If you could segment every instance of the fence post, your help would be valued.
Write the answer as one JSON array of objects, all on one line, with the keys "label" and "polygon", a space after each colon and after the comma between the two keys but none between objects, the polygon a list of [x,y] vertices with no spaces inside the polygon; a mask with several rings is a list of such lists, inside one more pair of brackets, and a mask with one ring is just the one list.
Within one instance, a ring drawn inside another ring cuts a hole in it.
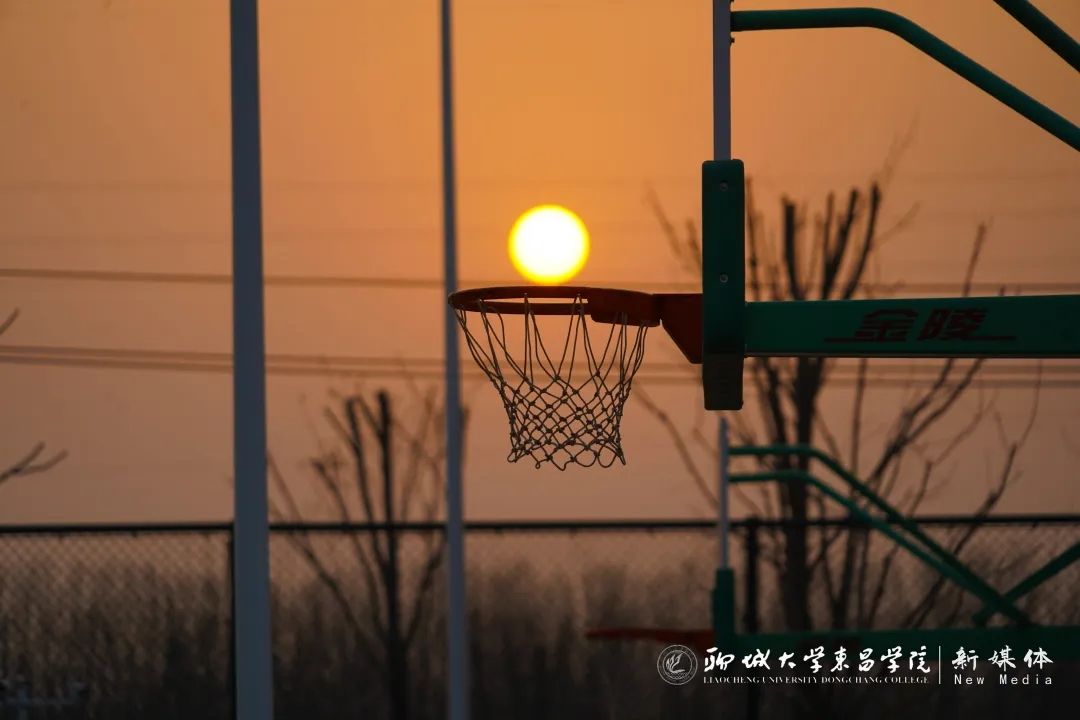
[{"label": "fence post", "polygon": [[229,644],[228,671],[228,687],[230,706],[229,718],[237,719],[236,649],[235,627],[236,607],[234,539],[234,531],[235,525],[231,525],[227,532],[226,572],[230,605],[228,622]]},{"label": "fence post", "polygon": [[[744,611],[744,632],[750,634],[759,632],[759,521],[757,517],[751,517],[745,525],[746,531],[745,549],[746,555],[744,588],[745,586]],[[748,687],[746,713],[746,720],[758,720],[760,713],[760,689],[756,683],[750,683]]]}]

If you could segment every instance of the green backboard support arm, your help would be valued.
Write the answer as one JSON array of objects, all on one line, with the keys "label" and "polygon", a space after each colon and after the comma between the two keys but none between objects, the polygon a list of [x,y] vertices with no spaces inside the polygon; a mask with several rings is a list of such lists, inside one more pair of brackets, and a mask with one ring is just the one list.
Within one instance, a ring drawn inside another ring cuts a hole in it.
[{"label": "green backboard support arm", "polygon": [[[847,28],[858,27],[880,29],[898,36],[990,95],[1075,149],[1080,151],[1080,128],[944,42],[915,23],[895,13],[875,8],[831,8],[825,9],[741,11],[732,12],[731,26],[733,32],[768,30]],[[1059,44],[1050,47],[1056,50]]]},{"label": "green backboard support arm", "polygon": [[1080,358],[1080,295],[1055,295],[1051,296],[1013,296],[871,300],[785,301],[748,303],[746,310],[746,355],[753,356],[791,357],[796,356],[848,357],[1003,358]]},{"label": "green backboard support arm", "polygon": [[994,0],[997,4],[1019,22],[1042,42],[1080,73],[1080,44],[1059,27],[1049,18],[1027,0]]},{"label": "green backboard support arm", "polygon": [[743,405],[742,377],[745,357],[921,358],[1080,358],[1080,295],[1011,296],[936,298],[745,302],[744,172],[740,161],[708,161],[703,167],[702,285],[702,347],[701,361],[705,409],[710,410],[740,410]]}]

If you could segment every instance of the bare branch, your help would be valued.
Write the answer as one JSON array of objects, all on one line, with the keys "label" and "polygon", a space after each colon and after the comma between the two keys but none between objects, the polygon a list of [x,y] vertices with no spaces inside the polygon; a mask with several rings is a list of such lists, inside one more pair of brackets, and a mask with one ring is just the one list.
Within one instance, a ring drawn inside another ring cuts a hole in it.
[{"label": "bare branch", "polygon": [[811,256],[810,265],[807,271],[808,280],[817,277],[820,288],[819,300],[826,298],[824,289],[828,278],[835,273],[834,263],[835,261],[833,244],[831,236],[833,227],[835,195],[829,192],[826,199],[826,206],[823,214],[817,217],[815,224],[815,237],[811,245]]},{"label": "bare branch", "polygon": [[864,408],[865,394],[869,364],[869,359],[863,358],[859,360],[855,386],[855,394],[852,412],[852,428],[849,438],[850,452],[848,469],[856,475],[859,469],[861,442],[863,431],[862,427]]},{"label": "bare branch", "polygon": [[415,601],[405,631],[406,643],[411,644],[415,638],[424,615],[432,599],[431,593],[437,573],[441,567],[446,541],[445,534],[439,534],[436,548],[430,549],[421,572]]},{"label": "bare branch", "polygon": [[436,404],[434,396],[434,388],[422,399],[422,410],[417,425],[418,430],[415,437],[403,423],[395,418],[395,436],[405,436],[405,445],[411,450],[407,454],[407,463],[402,473],[401,510],[401,518],[406,521],[410,516],[410,510],[413,498],[422,477],[421,466],[423,457],[426,453],[422,452],[433,420],[436,416]]},{"label": "bare branch", "polygon": [[688,232],[686,238],[681,238],[673,223],[664,210],[654,190],[650,189],[647,194],[646,201],[649,205],[661,228],[662,233],[668,241],[670,247],[677,260],[682,264],[685,270],[700,276],[701,266],[701,254],[696,231],[692,222],[688,222]]},{"label": "bare branch", "polygon": [[[914,223],[920,209],[920,205],[916,203],[912,205],[909,209],[896,220],[891,225],[884,229],[875,231],[875,245],[879,250],[896,237],[909,230]],[[892,286],[898,289],[904,287],[903,281],[898,281]],[[871,254],[871,260],[875,259],[877,253]],[[863,288],[865,292],[868,288]]]},{"label": "bare branch", "polygon": [[46,472],[54,467],[68,457],[67,451],[62,451],[43,461],[37,461],[46,448],[45,443],[39,442],[21,459],[6,469],[0,472],[0,485],[13,478]]},{"label": "bare branch", "polygon": [[[950,410],[969,387],[982,368],[982,360],[974,361],[959,379],[953,380],[952,372],[957,363],[950,358],[944,362],[936,380],[924,394],[909,404],[902,412],[884,452],[871,474],[872,478],[880,476],[901,452],[919,440],[922,435]],[[962,295],[967,296],[970,292],[979,258],[988,233],[988,225],[984,223],[979,226],[966,269],[962,286]]]},{"label": "bare branch", "polygon": [[894,139],[882,165],[872,178],[872,182],[876,183],[884,190],[889,188],[904,156],[913,144],[917,133],[917,121],[913,121],[904,134]]},{"label": "bare branch", "polygon": [[705,480],[703,474],[694,461],[693,457],[683,437],[668,414],[652,400],[642,387],[638,386],[635,390],[635,396],[657,420],[662,425],[674,444],[681,461],[701,494],[711,505],[715,506],[717,499],[715,494]]},{"label": "bare branch", "polygon": [[[832,293],[840,278],[841,269],[848,257],[848,250],[853,228],[857,220],[859,193],[853,190],[850,194],[846,211],[838,220],[834,239],[830,241],[830,252],[823,270],[822,282],[819,296],[822,300],[832,298]],[[829,193],[827,200],[828,212],[834,213],[835,194]]]},{"label": "bare branch", "polygon": [[[286,534],[288,541],[305,560],[318,579],[329,592],[344,616],[364,652],[371,658],[375,657],[372,643],[354,611],[350,599],[342,586],[323,561],[316,550],[308,532],[301,531]],[[297,522],[303,522],[303,516],[276,462],[271,455],[268,459],[268,466],[274,487],[282,494],[293,520]],[[375,625],[378,627],[378,617]]]},{"label": "bare branch", "polygon": [[[981,504],[974,514],[974,518],[983,518],[990,514],[1000,501],[1009,485],[1019,477],[1014,473],[1015,461],[1021,449],[1026,442],[1037,415],[1039,390],[1037,379],[1035,396],[1026,427],[1017,440],[1010,442],[1007,437],[999,415],[995,412],[994,416],[1002,443],[1007,447],[1006,456],[995,484],[989,488]],[[938,578],[914,609],[906,620],[906,626],[917,626],[924,622],[935,605],[945,583],[944,576]],[[980,527],[979,523],[974,523],[963,530],[958,538],[949,550],[954,556],[958,556]]]},{"label": "bare branch", "polygon": [[[372,568],[372,562],[360,536],[355,533],[349,533],[348,537],[355,556],[364,574],[373,617],[381,633],[384,629],[381,623],[382,613],[382,599],[377,590],[378,585],[375,580],[375,567],[382,571],[386,563],[385,555],[378,542],[378,536],[373,533],[370,539],[375,566]],[[351,518],[340,482],[336,475],[338,465],[329,463],[323,459],[315,458],[311,463],[316,475],[331,498],[343,523],[351,522]],[[375,521],[369,517],[369,521]]]},{"label": "bare branch", "polygon": [[[853,298],[863,281],[863,275],[868,261],[872,253],[876,248],[876,234],[878,217],[881,206],[882,197],[880,187],[875,184],[870,187],[869,208],[861,245],[854,267],[849,274],[848,279],[841,294],[841,298],[848,299]],[[853,191],[852,202],[853,210],[857,197]]]},{"label": "bare branch", "polygon": [[820,433],[826,445],[826,450],[831,457],[839,459],[842,455],[838,441],[831,431],[819,407],[816,403],[814,406],[814,420],[816,424],[816,428]]},{"label": "bare branch", "polygon": [[885,556],[881,564],[876,583],[867,603],[867,625],[872,627],[881,608],[888,580],[892,567],[901,548],[899,544],[893,544]]},{"label": "bare branch", "polygon": [[14,323],[18,318],[21,312],[17,309],[13,309],[3,321],[0,321],[0,335],[3,335]]},{"label": "bare branch", "polygon": [[783,266],[787,281],[788,291],[793,300],[802,300],[806,299],[804,283],[800,275],[800,258],[798,240],[800,238],[803,225],[799,217],[798,208],[795,203],[785,198],[782,203],[783,228],[782,232],[783,244]]},{"label": "bare branch", "polygon": [[754,301],[760,301],[762,297],[763,284],[761,270],[761,259],[760,216],[754,203],[753,184],[748,177],[745,184],[746,188],[746,196],[747,215],[746,219],[748,288]]},{"label": "bare branch", "polygon": [[[366,454],[363,442],[363,436],[356,410],[357,404],[363,404],[362,396],[355,396],[347,401],[344,406],[346,420],[348,427],[348,445],[353,457],[355,481],[356,489],[366,516],[371,522],[376,522],[378,517],[374,507],[371,491]],[[385,561],[385,552],[378,555],[381,566]],[[377,542],[372,542],[378,550],[379,546]]]},{"label": "bare branch", "polygon": [[297,521],[302,521],[303,515],[273,455],[268,453],[267,464],[272,486],[285,501],[287,513],[283,513],[277,508],[273,497],[270,498],[271,514],[279,519],[291,518]]}]

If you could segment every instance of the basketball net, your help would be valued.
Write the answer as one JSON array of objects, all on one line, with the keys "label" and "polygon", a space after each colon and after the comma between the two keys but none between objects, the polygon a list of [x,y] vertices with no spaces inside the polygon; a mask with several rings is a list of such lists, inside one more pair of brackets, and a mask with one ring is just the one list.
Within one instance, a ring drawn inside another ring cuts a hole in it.
[{"label": "basketball net", "polygon": [[[542,304],[532,303],[525,297],[523,349],[512,351],[503,315],[489,303],[478,299],[472,307],[454,308],[474,359],[498,391],[510,424],[511,450],[507,460],[514,463],[529,456],[538,468],[547,462],[564,471],[570,465],[610,467],[616,461],[626,464],[621,445],[620,422],[633,377],[642,364],[647,326],[628,324],[626,316],[615,322],[602,324],[609,330],[596,330],[601,324],[588,322],[586,303],[579,294],[570,312],[559,315],[569,323],[558,357],[551,355],[544,343],[534,310],[543,315]],[[479,318],[483,333],[472,331],[468,324],[470,312]],[[601,338],[590,337],[590,325]]]}]

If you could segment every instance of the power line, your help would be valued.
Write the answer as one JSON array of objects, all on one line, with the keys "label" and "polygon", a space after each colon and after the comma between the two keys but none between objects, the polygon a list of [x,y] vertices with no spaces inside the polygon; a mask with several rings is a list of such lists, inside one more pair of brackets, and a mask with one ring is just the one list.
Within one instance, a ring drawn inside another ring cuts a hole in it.
[{"label": "power line", "polygon": [[[232,354],[227,352],[139,349],[121,348],[100,348],[81,346],[0,345],[0,355],[12,356],[111,359],[227,364],[231,363]],[[310,365],[357,368],[429,369],[442,368],[442,358],[417,358],[286,353],[269,353],[268,361],[287,366]],[[985,364],[982,372],[990,374],[1059,375],[1080,374],[1080,362],[1052,362],[1039,365],[1029,360],[1003,359],[995,363]],[[883,361],[871,361],[873,371],[900,374],[919,373],[937,374],[942,360],[920,359],[904,362],[887,359]],[[648,362],[643,366],[646,371],[678,372],[687,370],[687,363]],[[833,371],[857,373],[856,359],[839,358],[834,361]]]},{"label": "power line", "polygon": [[[156,361],[146,362],[118,360],[100,360],[80,358],[45,358],[0,356],[0,364],[4,364],[136,371],[140,370],[226,374],[232,371],[231,365]],[[444,379],[441,371],[424,370],[416,372],[397,370],[360,370],[353,368],[331,368],[278,366],[267,364],[267,375],[310,377],[405,379],[440,381]],[[1031,380],[1011,379],[977,379],[968,386],[979,389],[1033,389],[1038,386],[1047,389],[1080,389],[1080,379],[1047,379],[1037,383]],[[697,378],[686,376],[666,376],[641,373],[635,379],[636,383],[653,386],[693,386],[701,383]],[[927,387],[932,383],[932,379],[870,378],[867,383],[869,389],[898,389]],[[827,384],[832,387],[850,388],[856,385],[855,378],[831,378]],[[481,373],[466,371],[462,374],[465,380],[480,381],[487,379]]]},{"label": "power line", "polygon": [[[231,275],[220,273],[187,273],[9,268],[0,270],[0,279],[41,280],[117,283],[198,285],[231,285]],[[265,285],[287,287],[346,287],[382,289],[442,289],[442,279],[366,277],[358,276],[327,276],[267,275]],[[971,292],[996,294],[1003,288],[1011,292],[1023,292],[1035,294],[1080,293],[1080,283],[1048,282],[978,282],[972,284]],[[911,283],[866,283],[862,287],[875,292],[888,291],[918,293],[958,293],[962,287],[960,283],[915,282]],[[610,284],[626,289],[677,292],[700,292],[700,283],[627,283],[619,282]],[[495,286],[511,284],[504,280],[464,280],[461,285],[466,288]]]},{"label": "power line", "polygon": [[[47,357],[84,359],[180,362],[202,364],[231,364],[232,354],[227,352],[117,348],[75,346],[0,345],[0,356],[16,357]],[[439,358],[411,358],[386,356],[324,355],[305,353],[268,353],[267,360],[281,366],[315,365],[324,367],[392,369],[399,372],[411,369],[441,369],[443,360]],[[1080,362],[1050,362],[1041,365],[1030,360],[1003,359],[984,365],[982,372],[990,374],[1029,375],[1069,375],[1080,374]],[[919,361],[897,362],[893,358],[880,361],[872,361],[871,368],[876,372],[899,374],[921,373],[938,374],[942,360],[923,359]],[[684,362],[654,362],[645,363],[643,370],[654,372],[681,372],[687,370],[688,364]],[[857,359],[839,358],[834,361],[833,371],[857,373]]]},{"label": "power line", "polygon": [[[190,245],[228,243],[228,232],[194,231],[154,231],[125,234],[92,234],[64,232],[45,234],[11,234],[0,236],[0,243],[11,244],[59,245],[64,244],[147,244],[152,242]],[[380,227],[300,228],[264,231],[267,243],[290,245],[300,242],[309,243],[315,238],[327,244],[351,243],[379,239],[401,241],[425,241],[438,236],[438,228],[420,226],[384,226]],[[979,221],[1014,218],[1053,221],[1080,217],[1080,205],[1027,208],[964,208],[954,207],[919,210],[917,219],[932,221],[938,225],[967,225],[974,227]],[[590,225],[601,235],[612,237],[658,237],[658,226],[645,222],[594,222]],[[501,224],[481,223],[470,225],[470,233],[503,235],[508,227]],[[899,219],[898,215],[890,218],[890,222]]]},{"label": "power line", "polygon": [[[146,370],[207,373],[228,373],[232,371],[230,353],[31,346],[0,346],[0,364],[118,370]],[[292,354],[269,354],[267,358],[267,374],[293,376],[442,380],[443,376],[441,359],[410,359],[345,356],[332,357]],[[1023,389],[1038,386],[1061,389],[1080,388],[1080,365],[1074,364],[1070,366],[1051,364],[1044,368],[1027,365],[1012,368],[987,365],[983,373],[1003,376],[977,379],[973,386],[990,389]],[[929,365],[904,367],[895,363],[878,368],[874,366],[866,381],[871,388],[897,388],[925,386],[933,382],[940,369]],[[652,363],[643,367],[635,381],[652,385],[697,385],[701,380],[684,364]],[[856,381],[855,367],[837,365],[828,382],[831,386],[852,387]],[[483,380],[486,376],[472,369],[463,373],[468,380]],[[909,377],[883,377],[874,373],[906,373]],[[1030,377],[1003,377],[1008,374],[1019,375],[1026,374]],[[1037,373],[1045,376],[1039,380],[1029,376]]]},{"label": "power line", "polygon": [[[230,285],[232,281],[231,274],[118,271],[94,271],[47,269],[0,269],[0,278],[125,283],[161,284]],[[396,289],[441,289],[442,281],[438,279],[425,279],[331,276],[284,276],[267,276],[264,281],[266,285],[322,287],[362,287]]]},{"label": "power line", "polygon": [[[52,244],[73,243],[136,243],[145,244],[149,241],[183,242],[188,244],[227,242],[229,235],[223,231],[165,231],[156,230],[127,234],[63,232],[34,234],[8,234],[0,237],[0,243],[48,243]],[[1080,217],[1080,205],[1055,205],[1039,207],[1020,207],[968,208],[955,206],[919,209],[915,216],[919,221],[928,220],[940,224],[969,224],[973,226],[980,220],[1019,218],[1054,220]],[[428,238],[438,236],[438,227],[421,226],[378,226],[360,227],[267,229],[264,233],[267,240],[308,242],[316,238],[326,241],[383,238]],[[644,221],[594,221],[589,224],[600,234],[611,236],[640,236],[659,237],[659,225]],[[507,225],[488,222],[470,224],[470,233],[496,233],[501,236],[507,231]],[[890,212],[885,219],[893,221],[901,216]]]},{"label": "power line", "polygon": [[[89,194],[140,192],[183,193],[210,192],[225,192],[231,187],[228,179],[205,179],[183,180],[160,178],[144,178],[135,180],[53,180],[0,182],[0,193],[46,193]],[[470,177],[462,179],[463,186],[502,189],[509,187],[531,187],[547,183],[576,188],[603,186],[647,186],[652,183],[700,185],[700,178],[684,173],[643,174],[641,179],[629,179],[623,174],[578,174],[571,177],[562,176],[540,177],[531,174],[527,179],[519,175]],[[375,179],[314,178],[310,179],[269,179],[264,183],[266,191],[317,191],[434,192],[439,186],[439,179],[434,175],[430,177],[383,177]],[[897,183],[985,182],[1056,181],[1068,182],[1080,181],[1080,171],[1065,169],[1036,170],[1019,169],[976,171],[961,170],[917,171],[899,173],[894,178]],[[828,180],[857,185],[866,184],[867,180],[852,180],[853,174],[839,171],[773,173],[763,172],[751,173],[751,179],[773,183],[788,180]]]},{"label": "power line", "polygon": [[[0,345],[0,355],[33,357],[40,356],[67,358],[118,359],[146,361],[161,361],[203,364],[232,364],[232,353],[227,352],[106,348],[97,348],[82,346],[56,346]],[[418,358],[355,356],[325,356],[310,354],[271,354],[266,355],[268,361],[283,365],[311,364],[356,367],[395,367],[399,370],[408,366],[427,368],[441,367],[443,361],[438,358]]]},{"label": "power line", "polygon": [[[230,364],[158,360],[146,361],[116,359],[14,356],[0,356],[0,364],[121,370],[145,370],[208,373],[229,373],[233,369]],[[321,377],[443,380],[442,371],[422,369],[416,371],[385,368],[364,369],[352,367],[291,366],[267,364],[267,375]],[[690,376],[662,375],[643,372],[637,376],[636,382],[652,385],[696,385],[700,381]],[[870,387],[916,387],[929,384],[930,380],[908,380],[897,378],[876,378],[869,381]],[[985,380],[974,383],[975,387],[998,388],[1031,388],[1035,383],[1025,380]],[[1047,380],[1041,384],[1046,387],[1063,388],[1080,387],[1080,380]],[[848,388],[854,385],[854,378],[835,378],[829,384]],[[468,380],[482,380],[486,378],[481,373],[468,371],[463,374]]]}]

